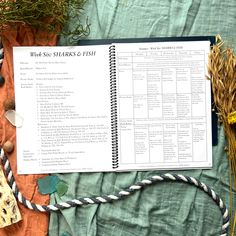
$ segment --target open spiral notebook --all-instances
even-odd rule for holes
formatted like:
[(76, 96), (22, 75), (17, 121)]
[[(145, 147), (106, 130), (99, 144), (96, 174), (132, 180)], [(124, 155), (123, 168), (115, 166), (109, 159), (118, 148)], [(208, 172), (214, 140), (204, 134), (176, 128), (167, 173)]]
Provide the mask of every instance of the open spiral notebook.
[(17, 162), (18, 174), (78, 172), (123, 171), (134, 170), (208, 168), (212, 168), (212, 127), (211, 90), (210, 81), (206, 79), (208, 55), (213, 37), (190, 37), (165, 40), (131, 41), (119, 41), (112, 44), (108, 41), (103, 44), (78, 46), (32, 47), (14, 47), (13, 51), (14, 59), (14, 73), (16, 110), (24, 119), (23, 127), (17, 127)]

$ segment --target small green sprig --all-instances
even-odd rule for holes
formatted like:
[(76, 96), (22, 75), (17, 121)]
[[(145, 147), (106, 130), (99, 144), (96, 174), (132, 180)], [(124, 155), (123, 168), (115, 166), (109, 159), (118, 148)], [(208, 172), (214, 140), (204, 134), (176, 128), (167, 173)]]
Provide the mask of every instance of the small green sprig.
[(52, 33), (68, 35), (82, 35), (88, 33), (89, 29), (88, 24), (84, 27), (79, 20), (73, 31), (67, 31), (63, 30), (63, 27), (67, 21), (71, 18), (78, 17), (83, 9), (84, 4), (87, 0), (0, 0), (0, 34), (11, 27), (15, 27), (18, 25), (23, 25), (32, 27), (36, 29), (40, 29), (45, 30)]

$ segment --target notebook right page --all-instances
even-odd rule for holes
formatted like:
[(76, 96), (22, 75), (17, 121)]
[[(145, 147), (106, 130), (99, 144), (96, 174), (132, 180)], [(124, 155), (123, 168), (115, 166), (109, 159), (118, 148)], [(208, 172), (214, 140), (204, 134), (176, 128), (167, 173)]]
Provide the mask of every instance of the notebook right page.
[(115, 44), (116, 50), (116, 69), (118, 88), (117, 94), (118, 104), (119, 162), (119, 170), (170, 169), (212, 168), (212, 146), (211, 123), (211, 92), (210, 81), (206, 80), (207, 71), (208, 55), (210, 48), (210, 41), (185, 41), (183, 42), (164, 42), (142, 43)]

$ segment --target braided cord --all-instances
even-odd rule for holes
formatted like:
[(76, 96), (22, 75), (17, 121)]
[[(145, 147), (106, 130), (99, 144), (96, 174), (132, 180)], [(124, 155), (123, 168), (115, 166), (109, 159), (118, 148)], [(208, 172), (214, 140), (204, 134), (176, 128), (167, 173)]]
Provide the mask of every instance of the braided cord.
[(1, 68), (3, 60), (4, 54), (2, 42), (1, 41), (1, 37), (0, 39), (0, 68)]
[(179, 174), (172, 174), (168, 173), (160, 175), (154, 175), (126, 188), (115, 194), (111, 194), (102, 196), (86, 197), (82, 197), (77, 199), (73, 199), (68, 201), (57, 203), (53, 205), (41, 205), (33, 203), (28, 200), (22, 195), (17, 186), (11, 169), (9, 161), (7, 157), (4, 153), (3, 149), (0, 149), (0, 156), (10, 186), (17, 200), (23, 204), (26, 207), (32, 210), (43, 212), (57, 211), (74, 207), (92, 204), (110, 203), (119, 200), (123, 199), (128, 196), (145, 187), (159, 182), (168, 181), (174, 181), (186, 183), (194, 186), (207, 193), (219, 207), (223, 218), (220, 236), (226, 236), (228, 231), (229, 225), (229, 214), (227, 209), (224, 203), (217, 193), (205, 184), (196, 179), (195, 178)]

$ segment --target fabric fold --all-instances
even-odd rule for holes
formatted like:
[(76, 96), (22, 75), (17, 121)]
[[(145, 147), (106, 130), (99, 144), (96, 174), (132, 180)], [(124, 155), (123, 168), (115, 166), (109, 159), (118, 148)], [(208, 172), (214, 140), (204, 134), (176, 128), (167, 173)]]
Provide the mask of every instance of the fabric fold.
[[(37, 187), (37, 179), (44, 175), (17, 175), (16, 146), (16, 129), (4, 118), (4, 108), (3, 104), (5, 100), (14, 98), (14, 83), (14, 79), (13, 64), (13, 57), (12, 52), (13, 46), (45, 46), (56, 45), (56, 40), (57, 38), (55, 34), (49, 34), (39, 29), (33, 29), (29, 27), (16, 25), (14, 28), (11, 28), (1, 33), (2, 42), (4, 49), (4, 57), (2, 66), (0, 72), (5, 79), (5, 84), (0, 89), (0, 96), (1, 134), (0, 141), (1, 139), (1, 146), (8, 140), (12, 141), (15, 147), (13, 152), (8, 156), (15, 180), (19, 189), (24, 196), (31, 201), (38, 204), (49, 204), (49, 196), (40, 195), (36, 189)], [(46, 213), (41, 213), (27, 209), (19, 203), (20, 211), (22, 215), (22, 221), (2, 229), (0, 229), (0, 236), (6, 236), (46, 236), (48, 233), (48, 221), (49, 215)], [(30, 144), (30, 136), (29, 138), (29, 146)]]

